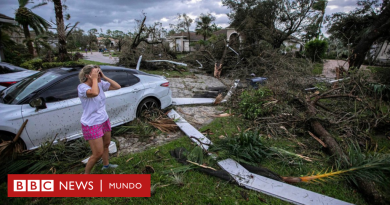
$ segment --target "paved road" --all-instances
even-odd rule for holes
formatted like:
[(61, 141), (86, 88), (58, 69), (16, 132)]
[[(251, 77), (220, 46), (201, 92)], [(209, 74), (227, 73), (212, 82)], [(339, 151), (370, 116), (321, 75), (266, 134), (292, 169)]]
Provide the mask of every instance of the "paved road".
[(113, 57), (110, 59), (109, 57), (103, 56), (104, 55), (100, 52), (92, 52), (92, 55), (89, 51), (86, 55), (85, 52), (81, 54), (85, 55), (84, 56), (84, 59), (94, 61), (105, 63), (114, 64), (116, 64), (118, 61), (119, 60), (118, 57)]

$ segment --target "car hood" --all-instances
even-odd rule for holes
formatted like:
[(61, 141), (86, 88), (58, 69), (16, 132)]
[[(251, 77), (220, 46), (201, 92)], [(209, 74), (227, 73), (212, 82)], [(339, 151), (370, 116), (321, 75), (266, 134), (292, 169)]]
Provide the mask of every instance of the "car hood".
[(1, 82), (19, 81), (27, 77), (39, 72), (40, 71), (26, 70), (28, 71), (14, 72), (16, 73), (1, 74), (0, 77), (0, 82)]

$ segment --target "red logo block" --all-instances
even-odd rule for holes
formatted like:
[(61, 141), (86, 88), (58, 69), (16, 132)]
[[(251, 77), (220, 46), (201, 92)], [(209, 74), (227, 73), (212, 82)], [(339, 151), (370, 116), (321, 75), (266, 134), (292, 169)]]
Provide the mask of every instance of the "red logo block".
[(119, 175), (108, 174), (98, 175), (84, 175), (78, 174), (74, 175), (70, 174), (57, 174), (59, 175), (51, 174), (36, 174), (38, 175), (26, 174), (18, 175), (12, 174), (8, 174), (8, 197), (150, 197), (150, 175), (123, 174)]

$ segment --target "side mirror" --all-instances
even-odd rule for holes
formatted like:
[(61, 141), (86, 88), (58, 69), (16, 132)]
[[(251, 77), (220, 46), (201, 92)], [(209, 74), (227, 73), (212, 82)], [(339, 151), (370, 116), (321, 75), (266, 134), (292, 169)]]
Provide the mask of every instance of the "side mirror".
[(43, 98), (41, 97), (37, 98), (36, 98), (30, 101), (29, 104), (32, 107), (38, 109), (36, 110), (40, 109), (44, 109), (47, 108), (46, 104)]

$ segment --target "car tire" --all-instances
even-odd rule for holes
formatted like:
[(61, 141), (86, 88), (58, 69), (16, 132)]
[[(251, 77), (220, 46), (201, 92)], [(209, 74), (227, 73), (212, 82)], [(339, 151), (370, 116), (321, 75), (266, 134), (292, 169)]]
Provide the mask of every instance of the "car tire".
[[(15, 137), (16, 135), (12, 133), (0, 131), (0, 143), (2, 143), (4, 141), (12, 141)], [(21, 143), (23, 147), (23, 150), (27, 149), (26, 148), (26, 146), (24, 142), (20, 137), (17, 142), (17, 143)]]
[(159, 104), (156, 99), (152, 98), (147, 98), (145, 99), (138, 105), (137, 112), (136, 116), (139, 117), (141, 117), (142, 113), (147, 110), (151, 111), (152, 110), (156, 108), (159, 108)]

